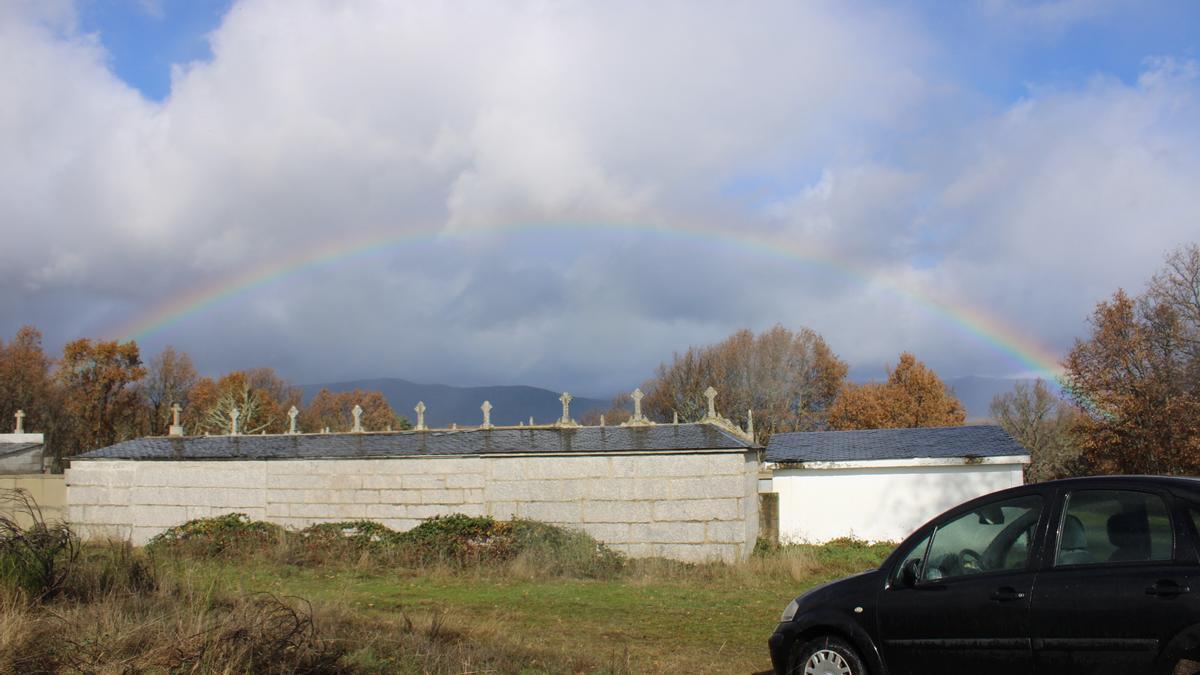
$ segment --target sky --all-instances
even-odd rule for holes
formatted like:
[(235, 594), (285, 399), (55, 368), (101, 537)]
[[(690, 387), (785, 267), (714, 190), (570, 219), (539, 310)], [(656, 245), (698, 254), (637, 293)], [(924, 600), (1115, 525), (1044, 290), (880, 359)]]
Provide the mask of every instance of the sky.
[(598, 397), (634, 388), (675, 352), (718, 341), (740, 328), (811, 327), (864, 379), (880, 377), (901, 351), (911, 351), (945, 377), (1049, 375), (1077, 338), (1087, 336), (1091, 310), (1119, 288), (1139, 293), (1170, 251), (1200, 238), (1200, 2), (966, 0), (962, 2), (425, 2), (302, 0), (11, 0), (0, 9), (0, 236), (0, 339), (33, 323), (53, 351), (75, 338), (136, 339), (147, 359), (167, 345), (189, 352), (205, 374), (268, 365), (298, 384), (384, 376), (451, 384), (527, 384)]

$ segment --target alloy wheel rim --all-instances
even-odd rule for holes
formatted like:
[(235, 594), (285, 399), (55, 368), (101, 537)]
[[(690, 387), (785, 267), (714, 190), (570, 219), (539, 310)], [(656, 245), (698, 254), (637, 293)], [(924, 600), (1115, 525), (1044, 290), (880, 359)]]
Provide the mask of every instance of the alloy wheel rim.
[(842, 655), (830, 649), (822, 649), (813, 653), (806, 662), (803, 671), (804, 675), (853, 675), (850, 665)]

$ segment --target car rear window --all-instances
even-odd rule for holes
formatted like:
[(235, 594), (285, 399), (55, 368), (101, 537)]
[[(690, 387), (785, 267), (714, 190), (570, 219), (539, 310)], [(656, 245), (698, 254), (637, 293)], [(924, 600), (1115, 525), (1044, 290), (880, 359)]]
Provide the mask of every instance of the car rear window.
[(1173, 548), (1173, 530), (1168, 510), (1162, 499), (1155, 494), (1126, 490), (1087, 490), (1070, 493), (1059, 532), (1059, 543), (1055, 561), (1056, 566), (1107, 563), (1121, 563), (1171, 560)]

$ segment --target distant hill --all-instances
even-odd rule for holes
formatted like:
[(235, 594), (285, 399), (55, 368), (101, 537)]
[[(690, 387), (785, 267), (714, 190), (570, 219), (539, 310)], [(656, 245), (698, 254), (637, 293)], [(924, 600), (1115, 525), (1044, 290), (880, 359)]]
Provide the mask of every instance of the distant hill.
[[(360, 389), (382, 392), (396, 412), (415, 423), (416, 419), (414, 408), (420, 400), (426, 404), (425, 420), (428, 426), (449, 426), (451, 422), (466, 426), (479, 425), (482, 420), (481, 404), (486, 400), (492, 404), (491, 419), (494, 425), (514, 425), (522, 421), (527, 423), (531, 415), (538, 424), (551, 423), (561, 418), (560, 392), (527, 386), (458, 387), (438, 384), (420, 384), (397, 378), (377, 378), (342, 382), (306, 385), (302, 387), (306, 402), (323, 388), (336, 392)], [(610, 402), (576, 396), (571, 403), (571, 416), (577, 420), (585, 413), (594, 409), (607, 410)]]
[(996, 395), (1012, 391), (1017, 384), (1022, 382), (1032, 386), (1035, 380), (1027, 379), (1013, 379), (973, 376), (946, 379), (946, 383), (953, 389), (966, 408), (968, 421), (975, 422), (982, 421), (990, 418), (990, 403)]

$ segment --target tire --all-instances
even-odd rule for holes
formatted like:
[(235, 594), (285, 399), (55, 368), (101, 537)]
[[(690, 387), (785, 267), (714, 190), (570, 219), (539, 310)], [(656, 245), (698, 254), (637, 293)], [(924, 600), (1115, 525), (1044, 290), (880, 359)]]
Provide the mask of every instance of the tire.
[(868, 675), (862, 660), (853, 646), (841, 638), (830, 635), (823, 635), (803, 643), (794, 654), (789, 671), (789, 675)]

